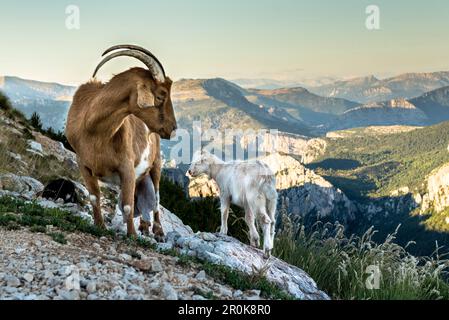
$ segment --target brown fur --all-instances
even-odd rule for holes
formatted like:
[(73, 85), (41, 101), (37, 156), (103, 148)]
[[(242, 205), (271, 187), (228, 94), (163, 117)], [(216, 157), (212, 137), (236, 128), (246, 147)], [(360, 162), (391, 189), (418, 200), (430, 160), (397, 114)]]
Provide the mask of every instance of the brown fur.
[[(127, 221), (128, 235), (136, 235), (133, 224), (134, 210), (134, 197), (136, 180), (134, 169), (140, 162), (143, 152), (149, 144), (151, 149), (148, 161), (150, 165), (144, 175), (151, 175), (156, 192), (159, 190), (161, 164), (160, 153), (160, 137), (167, 139), (176, 128), (176, 121), (170, 96), (172, 82), (168, 77), (164, 83), (160, 83), (155, 80), (149, 71), (141, 68), (134, 68), (113, 77), (107, 84), (92, 81), (79, 87), (74, 97), (68, 116), (66, 131), (67, 139), (76, 152), (79, 166), (89, 192), (97, 198), (94, 208), (94, 217), (96, 225), (105, 227), (101, 213), (100, 202), (100, 191), (98, 181), (117, 175), (120, 179), (123, 204), (132, 207)], [(153, 228), (159, 235), (163, 234), (159, 219), (158, 211), (155, 215), (155, 224)], [(150, 131), (146, 131), (145, 124)]]

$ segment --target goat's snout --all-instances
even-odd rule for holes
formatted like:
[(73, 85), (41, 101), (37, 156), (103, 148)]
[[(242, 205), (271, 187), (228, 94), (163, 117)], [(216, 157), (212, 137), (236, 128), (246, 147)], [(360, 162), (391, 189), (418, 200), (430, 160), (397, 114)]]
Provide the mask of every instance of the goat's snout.
[(159, 136), (160, 134), (161, 138), (169, 140), (175, 138), (176, 136), (176, 132), (177, 128), (176, 123), (175, 125), (166, 127), (162, 127), (159, 131)]
[(177, 127), (178, 126), (174, 125), (170, 135), (170, 138), (173, 139), (176, 137), (176, 133)]

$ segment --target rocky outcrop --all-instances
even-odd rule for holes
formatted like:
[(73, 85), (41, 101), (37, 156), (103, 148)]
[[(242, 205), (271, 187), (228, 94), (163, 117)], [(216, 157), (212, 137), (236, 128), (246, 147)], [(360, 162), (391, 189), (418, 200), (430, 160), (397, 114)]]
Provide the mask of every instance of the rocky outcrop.
[(224, 265), (236, 270), (249, 274), (260, 272), (271, 282), (276, 284), (290, 294), (298, 299), (305, 300), (318, 300), (329, 299), (328, 295), (318, 289), (316, 284), (305, 272), (278, 259), (273, 257), (268, 260), (263, 257), (262, 251), (243, 244), (236, 239), (218, 234), (202, 233), (186, 236), (170, 233), (168, 245), (181, 249), (182, 253), (202, 259), (212, 263)]
[(31, 199), (35, 197), (39, 193), (43, 191), (44, 185), (39, 181), (31, 177), (24, 176), (20, 176), (13, 174), (9, 173), (0, 175), (0, 196), (4, 195), (21, 196), (26, 199)]
[[(224, 265), (236, 270), (249, 274), (257, 273), (262, 271), (264, 276), (271, 282), (276, 284), (290, 294), (299, 299), (313, 300), (320, 299), (329, 299), (326, 293), (319, 290), (315, 282), (305, 272), (298, 268), (290, 265), (276, 258), (272, 257), (268, 260), (264, 258), (263, 251), (249, 246), (231, 237), (222, 235), (203, 232), (194, 233), (190, 227), (185, 225), (178, 217), (165, 208), (162, 208), (161, 223), (167, 235), (166, 243), (158, 243), (158, 248), (163, 251), (174, 249), (178, 250), (183, 254), (196, 257), (201, 260), (207, 261), (214, 264)], [(121, 212), (117, 211), (112, 224), (113, 228), (123, 233), (126, 233), (126, 227), (123, 223)], [(136, 217), (135, 222), (136, 229), (140, 220)]]
[(421, 203), (421, 212), (424, 213), (430, 209), (436, 212), (440, 212), (449, 207), (449, 164), (447, 164), (437, 169), (430, 174), (427, 180), (427, 189), (425, 195), (418, 195)]
[[(161, 216), (161, 222), (164, 230), (167, 234), (166, 242), (157, 244), (160, 250), (168, 250), (175, 249), (180, 251), (180, 253), (190, 256), (215, 264), (223, 265), (250, 275), (254, 273), (262, 272), (265, 277), (271, 282), (277, 285), (296, 298), (306, 300), (329, 299), (328, 295), (318, 289), (316, 283), (302, 270), (276, 258), (272, 257), (268, 260), (264, 258), (263, 251), (249, 246), (231, 237), (222, 235), (203, 232), (194, 233), (190, 227), (183, 224), (181, 220), (167, 209), (163, 208), (163, 213)], [(122, 217), (120, 211), (117, 211), (113, 223), (116, 229), (124, 233), (126, 232), (126, 227), (123, 223)], [(140, 220), (136, 218), (135, 223), (137, 229)]]
[[(278, 134), (273, 134), (269, 133), (265, 134), (261, 140), (262, 141), (259, 145), (259, 150), (268, 154), (277, 153), (289, 155), (293, 155), (300, 160), (300, 162), (307, 164), (312, 162), (326, 151), (327, 144), (324, 139), (317, 138), (311, 139), (311, 138), (299, 135), (280, 132), (276, 133)], [(244, 148), (251, 143), (255, 143), (254, 139), (247, 138), (241, 140), (241, 147)]]

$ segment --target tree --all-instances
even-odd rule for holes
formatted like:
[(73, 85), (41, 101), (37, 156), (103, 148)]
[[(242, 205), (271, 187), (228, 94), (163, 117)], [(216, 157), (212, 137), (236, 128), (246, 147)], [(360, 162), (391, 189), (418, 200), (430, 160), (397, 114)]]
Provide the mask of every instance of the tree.
[(36, 113), (38, 112), (34, 112), (31, 117), (30, 119), (30, 123), (34, 128), (38, 130), (42, 130), (43, 125), (40, 116)]
[(7, 110), (5, 111), (10, 111), (12, 108), (9, 99), (4, 95), (0, 92), (0, 109)]

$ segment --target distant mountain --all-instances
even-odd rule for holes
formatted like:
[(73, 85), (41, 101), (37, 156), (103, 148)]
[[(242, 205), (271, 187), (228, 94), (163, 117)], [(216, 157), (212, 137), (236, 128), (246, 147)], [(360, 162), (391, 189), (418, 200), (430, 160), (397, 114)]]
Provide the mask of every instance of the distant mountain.
[[(245, 89), (234, 83), (220, 78), (212, 79), (189, 80), (185, 79), (175, 82), (172, 92), (172, 96), (180, 127), (191, 128), (194, 120), (202, 120), (203, 129), (213, 128), (221, 130), (234, 128), (243, 129), (269, 128), (301, 135), (322, 135), (325, 131), (367, 126), (405, 125), (420, 126), (438, 123), (449, 119), (449, 86), (431, 91), (412, 99), (396, 98), (361, 104), (342, 98), (320, 96), (302, 87), (271, 89)], [(22, 79), (15, 77), (0, 77), (0, 88), (10, 99), (13, 105), (30, 117), (33, 112), (37, 112), (41, 117), (45, 127), (52, 127), (57, 130), (63, 130), (68, 109), (76, 88), (55, 83), (48, 83)], [(378, 97), (411, 94), (449, 82), (449, 71), (429, 74), (407, 74), (381, 81), (373, 76), (340, 82), (340, 86), (352, 94), (356, 92), (365, 97)]]
[(33, 99), (65, 101), (70, 101), (76, 89), (76, 87), (62, 85), (57, 83), (50, 83), (23, 79), (16, 77), (11, 77), (8, 76), (4, 77), (0, 77), (0, 89), (8, 95), (11, 100)]
[(173, 88), (172, 97), (180, 127), (184, 127), (191, 128), (192, 122), (200, 120), (204, 128), (225, 129), (250, 129), (267, 128), (299, 134), (309, 134), (309, 127), (303, 122), (295, 118), (283, 109), (279, 107), (259, 105), (248, 101), (244, 94), (245, 90), (235, 84), (223, 79), (218, 78), (216, 79), (192, 80), (181, 80), (175, 83)]
[(312, 111), (320, 113), (336, 114), (340, 114), (359, 105), (358, 103), (339, 98), (332, 98), (319, 96), (302, 87), (298, 87), (294, 88), (284, 88), (272, 90), (247, 90), (253, 94), (270, 98), (279, 101), (287, 103), (291, 105), (304, 107)]
[(297, 84), (293, 84), (290, 82), (282, 81), (270, 79), (258, 79), (240, 78), (242, 79), (237, 79), (229, 80), (232, 82), (238, 85), (243, 88), (248, 89), (275, 89), (285, 87), (289, 87), (293, 85), (299, 85), (296, 83)]
[(43, 123), (44, 127), (51, 127), (58, 131), (64, 129), (65, 120), (70, 104), (71, 100), (76, 88), (71, 86), (67, 86), (55, 83), (50, 83), (5, 76), (7, 77), (0, 77), (0, 88), (9, 98), (14, 107), (23, 112), (29, 118), (35, 111), (39, 114)]
[(443, 122), (449, 120), (449, 87), (445, 87), (428, 92), (416, 98), (408, 100), (404, 99), (394, 99), (382, 102), (378, 102), (368, 103), (358, 107), (349, 110), (340, 115), (329, 122), (327, 128), (329, 130), (336, 130), (372, 126), (404, 125), (415, 126), (426, 126)]
[(344, 98), (353, 101), (364, 103), (383, 101), (399, 98), (403, 98), (410, 99), (421, 95), (429, 91), (437, 89), (445, 86), (449, 86), (449, 72), (436, 72), (432, 73), (409, 73), (381, 80), (373, 76), (359, 78), (343, 81), (338, 81), (331, 84), (309, 88), (312, 92), (323, 96)]
[(243, 88), (248, 89), (253, 89), (270, 90), (283, 88), (306, 87), (315, 87), (330, 84), (335, 82), (338, 79), (334, 77), (325, 76), (327, 77), (323, 77), (311, 79), (303, 79), (295, 81), (293, 80), (279, 80), (263, 78), (245, 78), (235, 79), (229, 80), (238, 85)]
[(376, 126), (390, 126), (394, 125), (417, 126), (423, 126), (429, 124), (429, 119), (423, 111), (405, 99), (393, 99), (385, 102), (378, 102), (366, 104), (347, 111), (341, 115), (330, 124), (329, 129), (333, 130), (337, 130), (361, 127)]
[(411, 103), (415, 105), (425, 113), (431, 123), (434, 124), (447, 120), (449, 120), (449, 87), (445, 87), (427, 93), (417, 98), (410, 100)]

